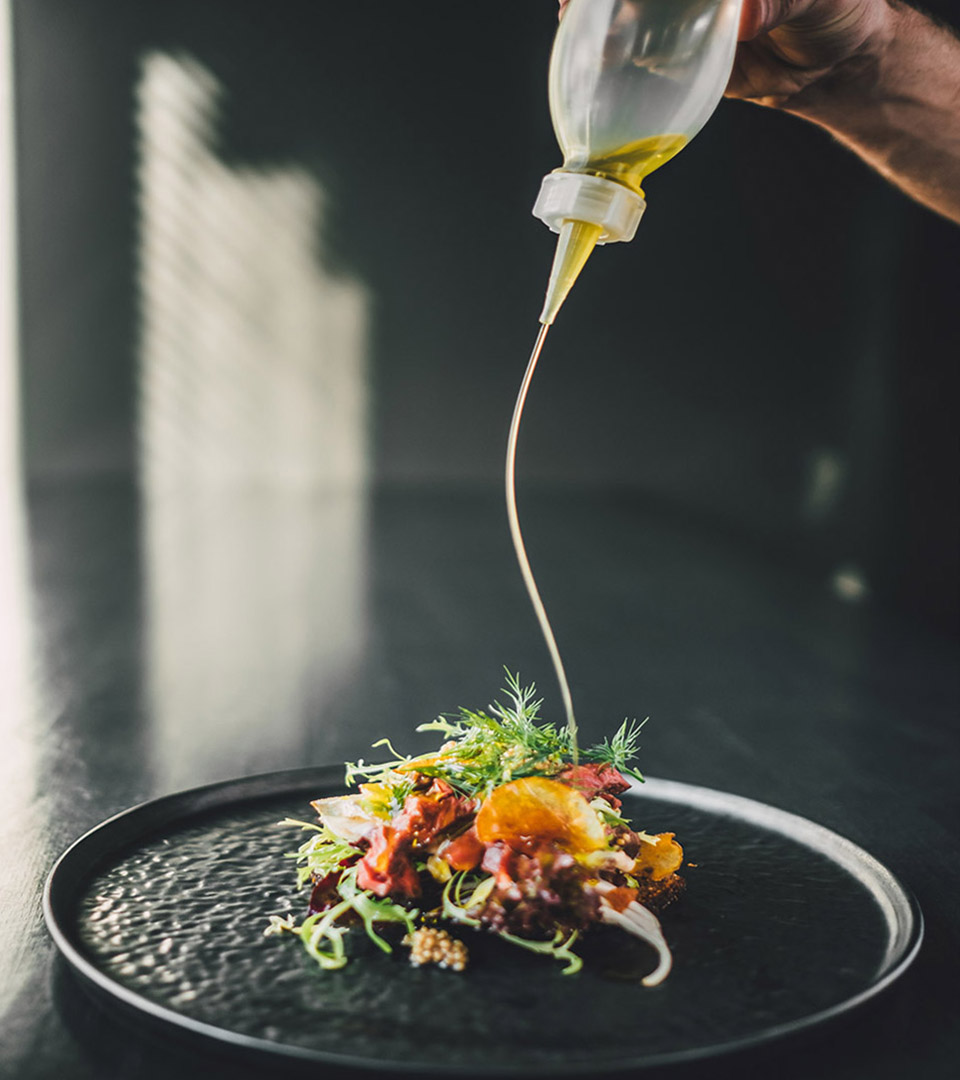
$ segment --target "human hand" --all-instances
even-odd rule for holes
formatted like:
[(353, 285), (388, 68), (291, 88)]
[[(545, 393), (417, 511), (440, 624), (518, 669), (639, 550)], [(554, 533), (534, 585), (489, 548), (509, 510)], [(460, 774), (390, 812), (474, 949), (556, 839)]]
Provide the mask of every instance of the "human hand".
[[(726, 96), (781, 108), (813, 84), (846, 68), (857, 71), (890, 37), (891, 5), (887, 0), (743, 0), (737, 52)], [(559, 0), (560, 18), (570, 0)]]
[[(957, 74), (960, 69), (960, 36), (902, 0), (743, 0), (737, 51), (725, 95), (788, 111), (824, 128), (912, 198), (960, 225), (960, 119)], [(558, 0), (561, 17), (569, 0)]]
[(859, 73), (880, 55), (892, 34), (892, 8), (888, 0), (744, 0), (736, 56), (726, 95), (774, 107), (789, 107), (817, 83)]
[(912, 198), (960, 225), (960, 86), (960, 36), (901, 0), (743, 0), (738, 48), (726, 95), (785, 110), (824, 128)]

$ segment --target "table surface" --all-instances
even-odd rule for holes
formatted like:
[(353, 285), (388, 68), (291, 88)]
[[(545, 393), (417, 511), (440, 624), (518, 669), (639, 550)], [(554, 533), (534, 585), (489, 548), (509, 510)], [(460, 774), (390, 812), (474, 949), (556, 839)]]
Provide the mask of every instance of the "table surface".
[[(39, 914), (42, 883), (59, 851), (100, 820), (141, 800), (212, 781), (284, 768), (356, 759), (384, 734), (409, 751), (424, 749), (430, 737), (412, 735), (415, 725), (461, 705), (484, 706), (499, 694), (504, 664), (539, 684), (547, 714), (559, 719), (558, 692), (513, 558), (498, 492), (399, 490), (362, 494), (195, 492), (144, 500), (127, 484), (90, 481), (34, 490), (21, 517), (14, 503), (2, 517), (0, 588), (6, 610), (0, 699), (4, 754), (0, 766), (0, 893), (6, 918), (0, 929), (0, 1077), (32, 1078), (257, 1077), (278, 1074), (132, 1027), (82, 994), (52, 947)], [(766, 1049), (764, 1063), (782, 1078), (947, 1077), (960, 1059), (955, 988), (960, 896), (957, 643), (882, 608), (868, 596), (845, 600), (827, 580), (711, 523), (683, 519), (623, 494), (524, 491), (520, 504), (529, 550), (567, 665), (585, 740), (599, 739), (626, 716), (648, 716), (640, 764), (647, 773), (735, 792), (800, 814), (848, 836), (887, 864), (917, 896), (926, 920), (926, 941), (911, 970), (874, 1004), (817, 1037)], [(746, 1063), (739, 1058), (681, 1071), (695, 1078), (736, 1074)]]

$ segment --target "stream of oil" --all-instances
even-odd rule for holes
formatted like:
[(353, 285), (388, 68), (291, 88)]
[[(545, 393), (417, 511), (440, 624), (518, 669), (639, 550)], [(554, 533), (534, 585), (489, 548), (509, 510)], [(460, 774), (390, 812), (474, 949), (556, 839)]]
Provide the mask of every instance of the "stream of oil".
[(560, 688), (573, 755), (573, 761), (577, 762), (577, 727), (569, 685), (557, 643), (531, 568), (520, 526), (517, 508), (515, 475), (517, 442), (525, 401), (549, 327), (543, 324), (538, 334), (517, 396), (508, 439), (505, 474), (507, 511), (511, 535), (522, 576), (547, 646)]
[[(516, 452), (520, 424), (527, 395), (549, 327), (568, 293), (600, 238), (602, 230), (599, 225), (578, 221), (564, 222), (540, 327), (516, 401), (508, 441), (506, 463), (506, 502), (511, 535), (521, 573), (549, 652), (560, 688), (574, 761), (577, 761), (577, 727), (569, 685), (558, 646), (529, 562), (518, 518), (515, 479)], [(596, 175), (623, 185), (643, 198), (642, 182), (645, 177), (676, 155), (688, 141), (684, 134), (664, 134), (637, 140), (610, 151), (592, 154), (585, 160), (565, 157), (564, 170)]]

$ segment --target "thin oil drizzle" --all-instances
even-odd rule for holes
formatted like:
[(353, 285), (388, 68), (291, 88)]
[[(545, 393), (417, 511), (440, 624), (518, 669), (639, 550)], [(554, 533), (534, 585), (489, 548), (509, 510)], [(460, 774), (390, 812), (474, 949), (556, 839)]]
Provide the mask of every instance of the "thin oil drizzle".
[(515, 475), (516, 453), (520, 424), (527, 395), (548, 330), (549, 324), (542, 324), (536, 340), (518, 394), (514, 410), (508, 439), (505, 474), (507, 511), (511, 535), (520, 570), (548, 649), (560, 687), (566, 718), (567, 728), (570, 735), (574, 763), (578, 759), (577, 728), (569, 686), (561, 656), (529, 562), (519, 522), (517, 509)]

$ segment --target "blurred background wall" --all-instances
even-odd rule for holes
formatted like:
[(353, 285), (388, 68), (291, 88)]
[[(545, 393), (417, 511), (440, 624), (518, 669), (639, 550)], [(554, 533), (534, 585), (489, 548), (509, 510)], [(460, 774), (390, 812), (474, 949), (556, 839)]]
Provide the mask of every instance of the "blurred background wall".
[[(546, 68), (556, 17), (554, 0), (348, 4), (310, 0), (13, 0), (24, 457), (29, 482), (37, 488), (81, 477), (187, 491), (210, 483), (271, 489), (419, 485), (474, 487), (499, 484), (509, 412), (535, 330), (554, 239), (529, 213), (542, 175), (559, 163), (546, 101)], [(695, 143), (647, 183), (648, 210), (636, 242), (598, 251), (557, 323), (530, 399), (519, 464), (522, 484), (618, 489), (770, 558), (806, 567), (854, 597), (862, 594), (954, 633), (958, 630), (957, 360), (960, 355), (960, 229), (909, 203), (818, 129), (743, 103), (725, 102)], [(360, 509), (335, 544), (354, 551), (362, 537)], [(168, 514), (163, 530), (187, 528)], [(947, 15), (948, 0), (926, 5)]]

